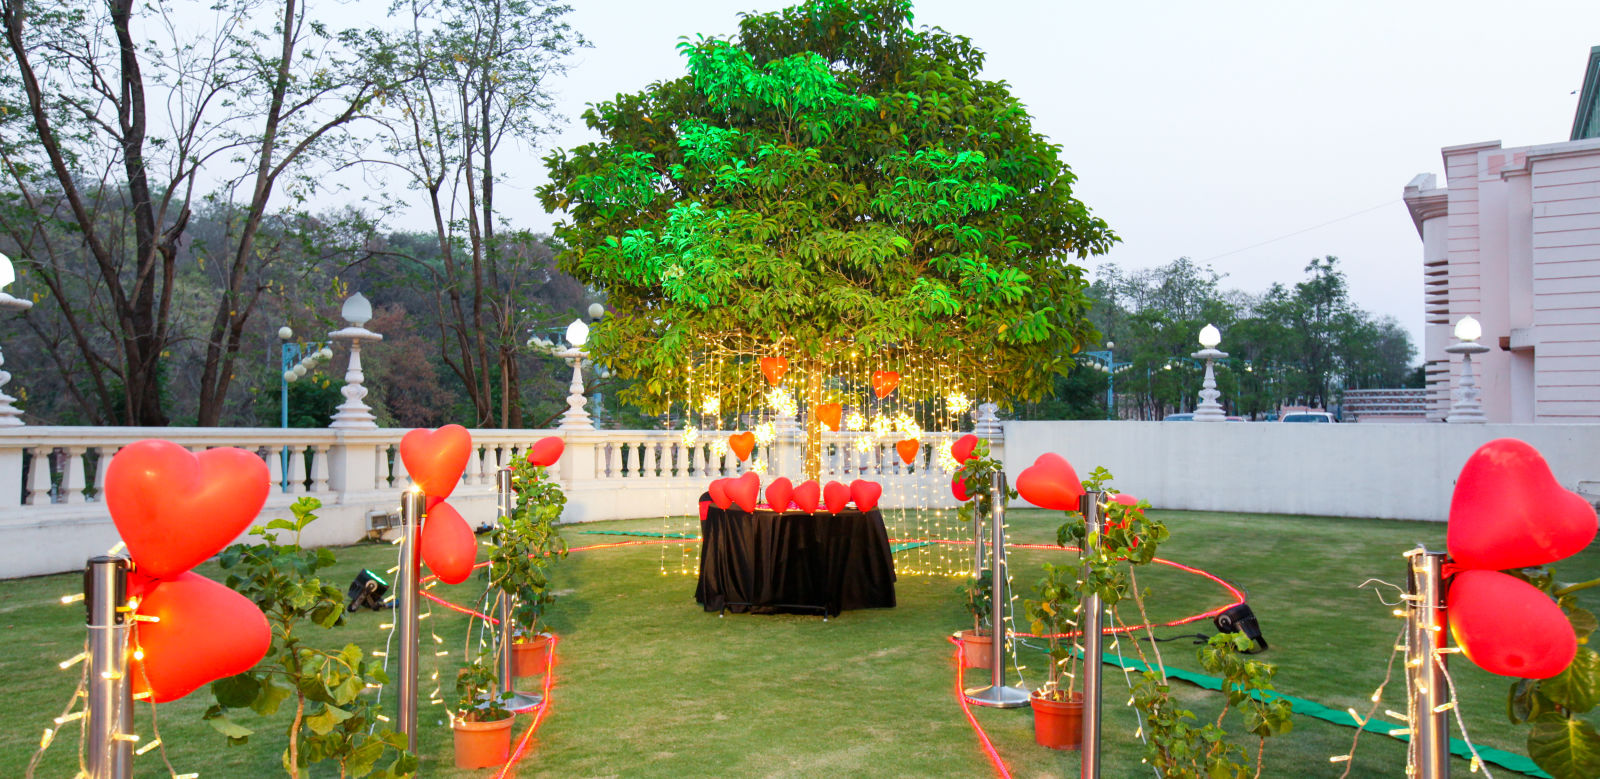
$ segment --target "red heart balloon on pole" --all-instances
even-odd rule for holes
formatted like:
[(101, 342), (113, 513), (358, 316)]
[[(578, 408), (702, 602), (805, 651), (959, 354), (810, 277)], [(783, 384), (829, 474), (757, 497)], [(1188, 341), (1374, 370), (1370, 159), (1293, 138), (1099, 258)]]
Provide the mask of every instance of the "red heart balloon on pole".
[(863, 512), (867, 512), (876, 508), (882, 493), (882, 486), (875, 482), (857, 479), (851, 483), (849, 489), (850, 499), (854, 501), (857, 509)]
[(550, 436), (541, 439), (533, 444), (529, 451), (528, 460), (531, 465), (542, 467), (548, 467), (553, 465), (558, 461), (564, 450), (564, 440), (556, 436)]
[(787, 510), (794, 494), (794, 488), (791, 481), (783, 476), (775, 479), (767, 486), (765, 494), (768, 505), (773, 511), (782, 512)]
[(838, 481), (829, 481), (823, 490), (824, 502), (830, 514), (841, 514), (847, 507), (850, 499), (850, 487)]
[(958, 476), (952, 478), (951, 485), (952, 494), (959, 501), (964, 502), (970, 499), (965, 487), (963, 479)]
[(732, 504), (732, 500), (727, 491), (730, 480), (726, 479), (718, 479), (711, 482), (708, 489), (712, 502), (720, 509), (726, 511)]
[(269, 493), (269, 470), (259, 455), (236, 448), (218, 448), (195, 454), (176, 444), (161, 440), (144, 440), (126, 446), (113, 456), (107, 467), (104, 490), (107, 508), (135, 564), (148, 576), (171, 579), (212, 556), (243, 533), (259, 513)]
[(755, 438), (753, 433), (747, 431), (728, 436), (729, 447), (740, 461), (748, 460), (755, 444)]
[(893, 392), (900, 382), (901, 378), (899, 372), (889, 371), (877, 371), (872, 374), (871, 385), (876, 396), (881, 399)]
[(916, 439), (908, 439), (897, 442), (896, 446), (896, 450), (902, 460), (908, 465), (912, 465), (920, 453), (921, 449), (920, 441)]
[(814, 407), (813, 411), (818, 421), (832, 431), (838, 432), (842, 419), (842, 405), (837, 403), (819, 404)]
[(1596, 511), (1583, 497), (1560, 486), (1540, 452), (1520, 440), (1503, 438), (1486, 443), (1470, 456), (1459, 474), (1453, 493), (1447, 531), (1447, 548), (1453, 561), (1461, 568), (1499, 570), (1537, 566), (1563, 559), (1585, 549), (1597, 533)]
[(428, 496), (448, 498), (460, 481), (472, 451), (471, 434), (462, 426), (451, 423), (435, 430), (414, 429), (405, 434), (400, 443), (399, 452), (407, 471), (416, 485)]
[(794, 488), (793, 501), (799, 509), (809, 514), (814, 514), (818, 507), (821, 494), (821, 488), (816, 480), (807, 480)]
[(130, 675), (135, 693), (149, 692), (154, 703), (177, 700), (209, 682), (248, 671), (266, 655), (271, 643), (271, 632), (265, 616), (253, 602), (226, 586), (190, 571), (158, 584), (138, 606), (138, 615), (157, 618), (158, 622), (136, 621), (134, 644), (144, 657), (130, 661)]
[(754, 512), (758, 501), (760, 482), (759, 476), (753, 472), (746, 472), (737, 478), (729, 481), (732, 482), (724, 487), (726, 493), (739, 508), (746, 512)]
[(475, 560), (477, 541), (470, 525), (450, 504), (442, 502), (429, 509), (419, 535), (419, 549), (421, 558), (438, 578), (448, 584), (459, 584), (470, 576)]
[(760, 368), (770, 386), (776, 386), (780, 383), (788, 368), (788, 359), (784, 356), (773, 356), (760, 358)]
[(1075, 511), (1079, 509), (1079, 498), (1084, 492), (1077, 474), (1065, 458), (1053, 453), (1046, 453), (1039, 456), (1033, 465), (1023, 470), (1018, 476), (1015, 487), (1022, 498), (1038, 507), (1052, 510)]
[(1558, 675), (1572, 663), (1577, 649), (1576, 637), (1570, 622), (1560, 607), (1540, 590), (1519, 579), (1496, 571), (1468, 570), (1455, 574), (1448, 589), (1446, 614), (1452, 636), (1470, 660), (1489, 672), (1510, 677), (1544, 679)]
[(951, 452), (957, 463), (963, 464), (973, 457), (973, 453), (979, 441), (978, 437), (972, 434), (968, 434), (961, 437), (954, 442), (951, 447)]

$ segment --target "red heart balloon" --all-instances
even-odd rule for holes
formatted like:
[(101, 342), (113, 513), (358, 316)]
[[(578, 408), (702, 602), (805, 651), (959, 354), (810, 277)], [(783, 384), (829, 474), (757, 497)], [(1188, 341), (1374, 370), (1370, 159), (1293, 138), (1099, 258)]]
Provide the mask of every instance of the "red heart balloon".
[(956, 440), (951, 447), (951, 452), (957, 463), (963, 463), (972, 458), (975, 448), (979, 441), (978, 436), (971, 434), (967, 434)]
[(1033, 465), (1023, 470), (1016, 480), (1015, 488), (1021, 496), (1030, 503), (1041, 508), (1054, 510), (1075, 511), (1079, 508), (1079, 498), (1084, 492), (1079, 479), (1071, 465), (1062, 456), (1052, 453), (1046, 453), (1039, 456)]
[(711, 482), (708, 489), (712, 502), (720, 509), (726, 511), (732, 504), (731, 498), (728, 494), (727, 489), (731, 480), (725, 479), (718, 479)]
[(776, 356), (774, 357), (764, 357), (760, 359), (760, 368), (768, 383), (773, 386), (777, 386), (785, 375), (788, 367), (788, 359), (784, 356)]
[(851, 495), (850, 487), (837, 481), (829, 481), (823, 490), (824, 502), (830, 514), (837, 514), (841, 513), (847, 508)]
[(818, 508), (821, 492), (818, 482), (814, 480), (807, 480), (794, 488), (793, 501), (799, 509), (809, 514), (814, 514)]
[(475, 560), (477, 542), (471, 527), (461, 515), (448, 503), (441, 502), (429, 510), (419, 535), (419, 549), (421, 558), (438, 578), (448, 584), (459, 584), (470, 576)]
[(767, 503), (772, 510), (779, 512), (787, 511), (794, 493), (794, 488), (791, 481), (783, 476), (775, 479), (767, 486), (765, 494)]
[(877, 371), (872, 374), (871, 385), (876, 396), (880, 399), (884, 398), (895, 390), (901, 379), (899, 372), (887, 371)]
[(1569, 621), (1559, 606), (1541, 591), (1520, 579), (1496, 571), (1466, 570), (1453, 577), (1448, 590), (1446, 615), (1452, 635), (1468, 659), (1491, 673), (1512, 677), (1542, 679), (1553, 677), (1565, 670), (1575, 657), (1577, 647), (1575, 634)]
[(217, 448), (195, 454), (176, 444), (160, 440), (143, 440), (122, 448), (108, 464), (105, 479), (105, 500), (113, 521), (135, 564), (148, 576), (170, 579), (212, 556), (244, 532), (260, 512), (268, 494), (270, 474), (262, 457), (238, 448)]
[(897, 442), (896, 449), (902, 460), (908, 465), (912, 465), (920, 453), (921, 449), (920, 441), (916, 439), (908, 439)]
[(746, 472), (737, 478), (730, 480), (729, 484), (725, 486), (726, 493), (739, 508), (746, 512), (753, 512), (757, 505), (760, 492), (760, 477), (753, 472)]
[(528, 455), (528, 462), (532, 465), (540, 467), (549, 467), (558, 461), (564, 450), (564, 439), (554, 436), (550, 436), (541, 439), (533, 444)]
[(405, 434), (400, 443), (399, 452), (407, 471), (416, 485), (427, 495), (435, 497), (449, 497), (460, 481), (472, 451), (471, 434), (461, 425), (449, 424), (432, 431), (424, 429), (414, 429)]
[(1597, 533), (1597, 512), (1583, 497), (1560, 486), (1543, 457), (1531, 446), (1517, 439), (1503, 438), (1486, 443), (1470, 456), (1459, 474), (1453, 493), (1447, 532), (1447, 551), (1460, 568), (1501, 570), (1542, 565), (1568, 557), (1586, 548)]
[(951, 489), (954, 496), (958, 501), (964, 502), (970, 499), (965, 487), (964, 482), (961, 477), (957, 476), (952, 478), (951, 485)]
[(875, 482), (859, 479), (852, 482), (849, 487), (849, 496), (854, 502), (858, 510), (865, 512), (870, 511), (877, 507), (882, 491), (882, 486)]
[(699, 501), (699, 517), (702, 522), (707, 521), (709, 509), (712, 504), (710, 500)]
[(755, 445), (755, 439), (753, 433), (747, 431), (735, 434), (729, 436), (728, 441), (729, 447), (740, 461), (747, 461)]
[(814, 407), (813, 412), (817, 419), (830, 430), (837, 432), (840, 428), (842, 417), (842, 405), (837, 403), (821, 404)]
[(224, 585), (189, 571), (158, 584), (138, 606), (138, 615), (157, 618), (159, 622), (135, 622), (135, 646), (144, 656), (131, 662), (130, 671), (134, 693), (150, 692), (154, 703), (173, 701), (212, 681), (245, 672), (262, 659), (271, 645), (271, 632), (265, 616), (252, 601)]

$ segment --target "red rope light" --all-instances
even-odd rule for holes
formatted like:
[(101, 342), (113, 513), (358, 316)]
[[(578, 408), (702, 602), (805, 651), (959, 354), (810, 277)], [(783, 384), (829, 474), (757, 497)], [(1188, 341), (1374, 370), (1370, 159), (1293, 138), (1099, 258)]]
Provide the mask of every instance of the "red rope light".
[(496, 774), (494, 779), (504, 779), (509, 775), (509, 771), (526, 755), (529, 742), (541, 724), (552, 703), (553, 667), (555, 660), (556, 648), (559, 638), (552, 635), (548, 646), (541, 701), (536, 710), (533, 721), (521, 737), (517, 745), (506, 762)]
[(1001, 779), (1011, 779), (1011, 773), (981, 726), (974, 717), (964, 692), (964, 664), (962, 660), (962, 647), (954, 637), (946, 637), (957, 648), (955, 657), (957, 670), (956, 677), (955, 696), (971, 726), (979, 738), (980, 744), (990, 760)]

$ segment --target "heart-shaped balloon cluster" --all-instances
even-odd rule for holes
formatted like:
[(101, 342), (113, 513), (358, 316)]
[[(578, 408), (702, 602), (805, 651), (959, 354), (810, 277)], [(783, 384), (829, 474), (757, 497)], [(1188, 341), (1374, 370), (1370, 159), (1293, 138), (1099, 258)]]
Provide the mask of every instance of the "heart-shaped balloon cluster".
[(851, 496), (850, 487), (838, 481), (829, 481), (823, 489), (823, 501), (830, 514), (841, 514), (848, 506)]
[[(461, 482), (462, 475), (475, 449), (469, 432), (463, 426), (451, 424), (434, 430), (414, 429), (405, 434), (400, 443), (400, 455), (415, 484), (427, 497), (427, 514), (418, 537), (418, 556), (438, 578), (449, 584), (458, 584), (470, 576), (477, 550), (477, 543), (471, 525), (445, 500)], [(536, 443), (530, 450), (528, 461), (536, 465), (553, 464), (560, 456), (565, 443), (560, 438), (548, 437)]]
[(748, 460), (755, 446), (755, 437), (752, 432), (746, 431), (730, 435), (728, 439), (728, 445), (730, 449), (740, 461)]
[(951, 447), (951, 453), (957, 463), (962, 464), (973, 457), (976, 446), (979, 442), (979, 438), (973, 434), (967, 434), (956, 440)]
[(875, 371), (871, 377), (871, 386), (877, 398), (882, 399), (886, 397), (896, 389), (901, 379), (900, 373), (892, 371)]
[(969, 500), (971, 496), (967, 492), (964, 481), (960, 476), (952, 477), (951, 486), (952, 493), (957, 500), (963, 502)]
[(837, 432), (840, 428), (842, 417), (842, 405), (838, 403), (829, 403), (827, 404), (819, 404), (814, 407), (813, 412), (818, 421), (830, 430)]
[(908, 465), (912, 465), (922, 449), (919, 439), (906, 439), (896, 442), (896, 450), (902, 460)]
[(553, 465), (557, 462), (564, 451), (564, 440), (556, 436), (548, 436), (534, 443), (530, 449), (527, 459), (530, 464), (539, 467), (548, 467)]
[(259, 456), (238, 448), (216, 448), (197, 454), (168, 441), (144, 440), (122, 448), (107, 466), (104, 490), (106, 505), (135, 565), (129, 581), (129, 596), (140, 598), (134, 640), (143, 658), (134, 660), (133, 679), (135, 692), (148, 692), (155, 703), (175, 700), (211, 681), (248, 670), (263, 658), (270, 646), (270, 631), (265, 617), (253, 602), (227, 587), (189, 571), (238, 537), (258, 515), (270, 491), (268, 467)]
[(780, 355), (761, 358), (759, 362), (761, 371), (769, 385), (776, 386), (781, 382), (788, 369), (788, 358)]
[(1580, 496), (1560, 486), (1540, 452), (1521, 440), (1502, 438), (1483, 445), (1469, 457), (1458, 476), (1452, 498), (1447, 534), (1447, 550), (1457, 570), (1447, 596), (1447, 618), (1454, 638), (1468, 658), (1492, 673), (1521, 678), (1548, 678), (1562, 672), (1576, 655), (1576, 636), (1568, 619), (1557, 604), (1529, 583), (1497, 571), (1543, 565), (1561, 560), (1586, 548), (1600, 528), (1594, 508)]
[(755, 510), (760, 492), (760, 478), (755, 472), (747, 472), (736, 478), (725, 478), (712, 481), (708, 488), (712, 503), (723, 510), (736, 506), (742, 511), (751, 512)]
[(1065, 511), (1075, 511), (1079, 509), (1079, 498), (1085, 493), (1074, 469), (1066, 459), (1055, 453), (1040, 454), (1033, 465), (1023, 470), (1018, 476), (1015, 487), (1022, 498), (1040, 508)]
[(818, 508), (821, 497), (821, 488), (818, 482), (814, 480), (807, 480), (794, 488), (792, 501), (799, 509), (809, 514), (814, 514)]
[(794, 494), (794, 488), (791, 481), (783, 476), (771, 481), (765, 490), (766, 502), (772, 510), (780, 513), (786, 511), (789, 507)]
[(850, 483), (850, 498), (855, 504), (858, 511), (869, 512), (876, 508), (883, 491), (881, 484), (871, 481), (858, 479)]

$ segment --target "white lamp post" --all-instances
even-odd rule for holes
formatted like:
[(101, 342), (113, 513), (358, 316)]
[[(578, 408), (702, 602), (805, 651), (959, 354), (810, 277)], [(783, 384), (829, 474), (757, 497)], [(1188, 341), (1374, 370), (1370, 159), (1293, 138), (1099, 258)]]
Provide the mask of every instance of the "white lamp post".
[(1476, 385), (1472, 369), (1472, 355), (1488, 352), (1490, 348), (1476, 342), (1482, 335), (1482, 327), (1476, 319), (1470, 315), (1462, 317), (1457, 323), (1453, 332), (1460, 343), (1446, 347), (1445, 352), (1462, 355), (1462, 372), (1456, 397), (1447, 419), (1448, 423), (1485, 423), (1486, 419), (1480, 400), (1480, 392)]
[(345, 377), (345, 386), (340, 389), (345, 401), (338, 408), (329, 427), (341, 429), (377, 429), (375, 418), (363, 400), (368, 390), (363, 386), (364, 376), (360, 362), (359, 351), (363, 341), (379, 342), (384, 336), (366, 329), (363, 325), (372, 318), (372, 305), (359, 291), (344, 302), (341, 315), (350, 325), (328, 335), (333, 340), (346, 339), (350, 341), (350, 356)]
[(1220, 332), (1213, 324), (1207, 324), (1200, 332), (1198, 340), (1204, 349), (1190, 355), (1196, 359), (1205, 360), (1205, 367), (1203, 383), (1200, 393), (1201, 401), (1195, 411), (1193, 419), (1198, 422), (1226, 422), (1226, 415), (1218, 400), (1221, 394), (1216, 386), (1213, 367), (1213, 360), (1228, 357), (1227, 353), (1217, 350), (1216, 346), (1220, 344)]
[(573, 377), (569, 387), (568, 410), (564, 413), (559, 428), (567, 430), (594, 430), (589, 413), (583, 409), (587, 402), (584, 396), (584, 387), (582, 375), (582, 361), (587, 355), (582, 349), (589, 335), (589, 327), (580, 319), (575, 319), (566, 329), (566, 339), (570, 347), (554, 354), (565, 359), (573, 366)]
[[(33, 305), (31, 301), (14, 297), (3, 290), (15, 280), (15, 274), (12, 262), (4, 254), (0, 254), (0, 310), (18, 312), (27, 310)], [(21, 426), (25, 424), (20, 418), (22, 411), (14, 407), (13, 403), (16, 399), (0, 389), (0, 427), (8, 427)], [(0, 388), (10, 381), (11, 375), (8, 371), (0, 370)], [(0, 365), (4, 364), (3, 355), (0, 355)]]

